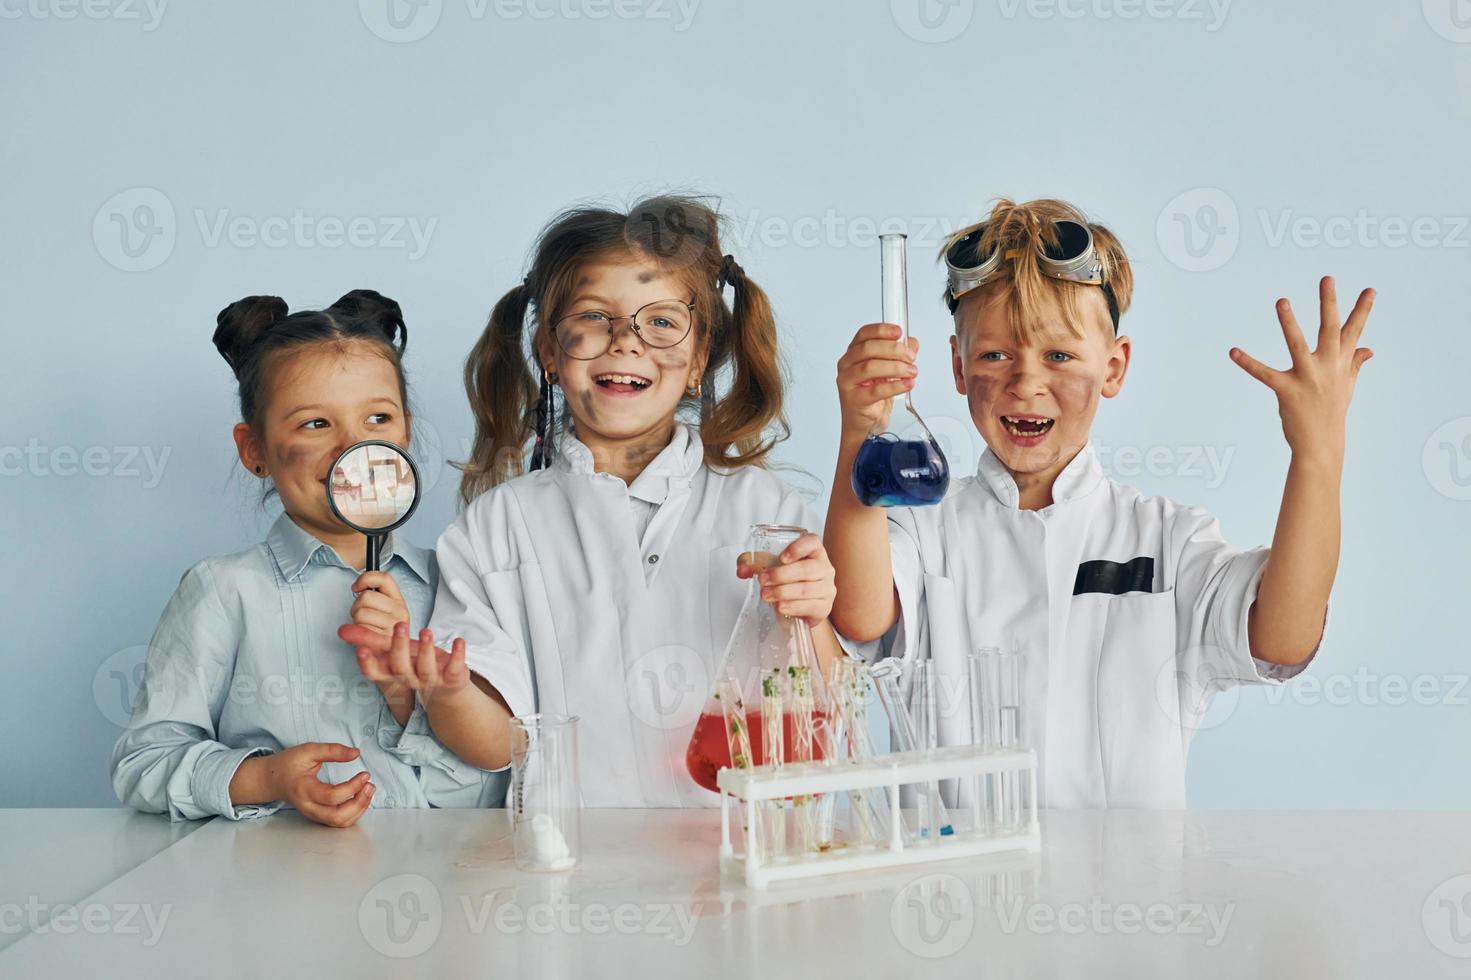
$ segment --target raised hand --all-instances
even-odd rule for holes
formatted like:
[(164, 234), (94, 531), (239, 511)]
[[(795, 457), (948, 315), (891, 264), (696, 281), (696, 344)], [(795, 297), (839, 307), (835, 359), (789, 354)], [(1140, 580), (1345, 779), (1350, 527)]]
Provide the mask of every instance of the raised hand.
[(1360, 367), (1374, 355), (1370, 349), (1357, 346), (1373, 304), (1374, 290), (1366, 289), (1360, 294), (1346, 321), (1341, 321), (1333, 277), (1324, 277), (1320, 282), (1320, 326), (1316, 349), (1311, 351), (1286, 298), (1277, 300), (1276, 308), (1291, 359), (1291, 366), (1286, 370), (1272, 369), (1235, 347), (1229, 356), (1248, 373), (1275, 392), (1286, 439), (1295, 456), (1341, 458), (1345, 440), (1345, 420)]
[(842, 414), (842, 427), (844, 436), (865, 435), (887, 423), (893, 398), (911, 389), (917, 376), (916, 358), (918, 339), (910, 338), (907, 347), (900, 339), (903, 331), (895, 324), (875, 323), (866, 325), (859, 330), (838, 363), (837, 383)]

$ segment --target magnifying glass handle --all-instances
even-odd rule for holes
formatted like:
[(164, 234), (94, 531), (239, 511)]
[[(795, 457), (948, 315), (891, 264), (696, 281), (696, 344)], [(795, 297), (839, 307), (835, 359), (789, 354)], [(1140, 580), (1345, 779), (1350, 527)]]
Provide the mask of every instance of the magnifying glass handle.
[(365, 571), (379, 571), (381, 562), (381, 552), (384, 536), (375, 534), (367, 534), (365, 565)]

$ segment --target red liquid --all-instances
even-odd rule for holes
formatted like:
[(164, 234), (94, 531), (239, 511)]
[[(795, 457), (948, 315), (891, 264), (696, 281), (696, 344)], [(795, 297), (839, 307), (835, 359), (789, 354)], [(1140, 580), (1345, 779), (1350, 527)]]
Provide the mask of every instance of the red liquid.
[[(699, 785), (713, 792), (719, 792), (716, 780), (718, 770), (732, 765), (724, 717), (722, 713), (702, 713), (696, 724), (687, 751), (686, 763), (689, 773)], [(745, 718), (755, 765), (765, 764), (761, 710), (746, 710)], [(795, 744), (794, 717), (790, 711), (783, 713), (783, 762), (796, 762), (793, 754)], [(818, 738), (814, 738), (813, 759), (819, 760), (825, 757)], [(814, 712), (814, 723), (819, 723), (824, 713)]]

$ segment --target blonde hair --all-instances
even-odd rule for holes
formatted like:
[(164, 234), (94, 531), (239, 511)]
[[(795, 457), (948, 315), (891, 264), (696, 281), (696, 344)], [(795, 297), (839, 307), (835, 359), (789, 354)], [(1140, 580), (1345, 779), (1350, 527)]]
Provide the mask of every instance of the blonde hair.
[[(1010, 259), (1004, 257), (994, 278), (972, 291), (986, 303), (1004, 305), (1014, 336), (1019, 340), (1035, 340), (1046, 331), (1048, 312), (1061, 308), (1068, 328), (1077, 334), (1082, 314), (1079, 305), (1080, 290), (1100, 289), (1095, 285), (1054, 278), (1043, 271), (1038, 257), (1044, 249), (1057, 246), (1056, 222), (1080, 219), (1081, 209), (1058, 199), (1039, 199), (1019, 204), (1003, 197), (997, 199), (985, 221), (977, 250), (982, 255), (1015, 253)], [(1119, 317), (1130, 307), (1133, 281), (1130, 263), (1118, 238), (1104, 225), (1087, 222), (1096, 252), (1102, 263), (1104, 281), (1113, 291)], [(953, 234), (940, 251), (941, 262), (954, 244), (975, 227)]]
[[(469, 460), (462, 463), (461, 498), (466, 504), (486, 490), (523, 472), (525, 447), (530, 440), (555, 431), (555, 395), (545, 383), (540, 359), (554, 343), (549, 329), (573, 291), (579, 268), (588, 262), (619, 255), (645, 257), (679, 274), (694, 294), (694, 327), (698, 348), (707, 354), (701, 397), (685, 397), (680, 407), (697, 418), (706, 464), (719, 467), (764, 466), (769, 452), (790, 433), (783, 408), (785, 373), (778, 349), (774, 315), (767, 296), (730, 256), (722, 253), (717, 212), (698, 198), (663, 195), (638, 202), (626, 212), (594, 207), (574, 208), (555, 217), (540, 234), (527, 277), (498, 300), (483, 333), (467, 359), (463, 378), (475, 419), (475, 436)], [(727, 305), (722, 290), (731, 287), (733, 304)]]

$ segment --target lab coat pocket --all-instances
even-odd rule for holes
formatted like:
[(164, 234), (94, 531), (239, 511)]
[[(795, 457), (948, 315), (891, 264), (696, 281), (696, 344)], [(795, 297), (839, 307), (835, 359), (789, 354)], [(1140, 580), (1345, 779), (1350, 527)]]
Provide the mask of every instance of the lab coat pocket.
[(938, 661), (963, 664), (970, 649), (968, 628), (963, 608), (954, 581), (945, 576), (924, 574), (924, 622), (919, 630), (920, 642), (910, 647), (909, 656), (925, 656)]
[(1157, 593), (1078, 596), (1073, 603), (1097, 606), (1089, 617), (1099, 644), (1097, 652), (1097, 724), (1107, 806), (1173, 808), (1185, 806), (1184, 777), (1186, 738), (1182, 726), (1175, 678), (1176, 632), (1175, 594), (1173, 589)]

